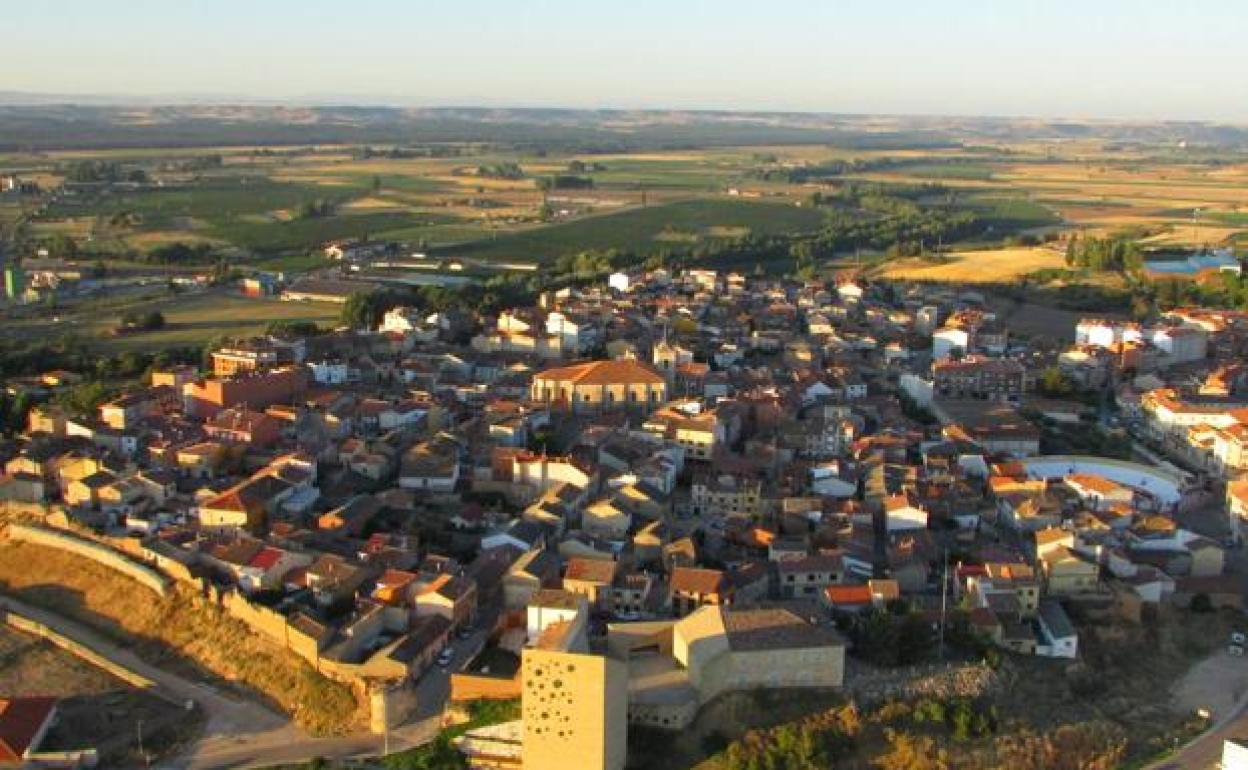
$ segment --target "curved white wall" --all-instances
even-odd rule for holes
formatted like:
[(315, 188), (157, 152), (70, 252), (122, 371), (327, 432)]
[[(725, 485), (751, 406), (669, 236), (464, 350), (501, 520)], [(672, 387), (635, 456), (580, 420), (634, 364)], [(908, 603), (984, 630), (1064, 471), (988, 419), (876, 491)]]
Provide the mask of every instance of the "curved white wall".
[(1028, 458), (1020, 461), (1031, 478), (1060, 478), (1074, 473), (1098, 475), (1120, 484), (1153, 495), (1160, 503), (1168, 505), (1178, 503), (1185, 480), (1182, 476), (1159, 468), (1129, 461), (1094, 456), (1064, 455), (1051, 455)]

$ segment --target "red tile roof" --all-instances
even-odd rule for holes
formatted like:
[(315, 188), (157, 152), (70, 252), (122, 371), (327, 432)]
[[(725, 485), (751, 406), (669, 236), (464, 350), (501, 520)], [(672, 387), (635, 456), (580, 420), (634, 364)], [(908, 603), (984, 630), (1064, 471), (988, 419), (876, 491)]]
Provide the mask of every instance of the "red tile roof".
[(598, 385), (620, 383), (648, 383), (661, 384), (666, 382), (665, 378), (655, 369), (635, 359), (616, 359), (614, 360), (596, 361), (575, 365), (555, 368), (538, 373), (534, 379), (581, 384)]
[(825, 588), (825, 594), (830, 603), (835, 606), (842, 606), (871, 604), (873, 600), (872, 591), (868, 585), (832, 585)]
[(19, 763), (44, 724), (51, 715), (57, 703), (57, 698), (40, 696), (0, 699), (0, 762), (9, 763)]
[(265, 547), (253, 557), (248, 566), (267, 571), (275, 566), (283, 557), (285, 552), (279, 549), (271, 547)]

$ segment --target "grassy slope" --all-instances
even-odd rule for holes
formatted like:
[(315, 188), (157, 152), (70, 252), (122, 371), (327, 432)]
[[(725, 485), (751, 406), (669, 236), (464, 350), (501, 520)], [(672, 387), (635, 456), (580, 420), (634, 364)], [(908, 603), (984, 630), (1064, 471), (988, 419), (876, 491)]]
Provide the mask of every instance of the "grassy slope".
[(349, 688), (326, 679), (301, 660), (252, 633), (247, 627), (183, 587), (164, 599), (154, 600), (151, 593), (103, 566), (55, 550), (27, 544), (7, 543), (0, 545), (0, 589), (25, 601), (59, 612), (129, 645), (146, 660), (198, 676), (212, 677), (253, 692), (289, 714), (304, 727), (318, 733), (340, 733), (358, 725), (362, 714)]

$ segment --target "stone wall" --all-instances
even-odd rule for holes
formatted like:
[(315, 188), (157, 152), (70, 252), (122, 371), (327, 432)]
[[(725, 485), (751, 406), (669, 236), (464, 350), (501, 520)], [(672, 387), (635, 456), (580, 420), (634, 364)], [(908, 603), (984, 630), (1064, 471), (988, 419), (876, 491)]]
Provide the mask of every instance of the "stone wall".
[(162, 597), (166, 595), (172, 582), (170, 578), (151, 568), (133, 561), (118, 551), (76, 536), (39, 527), (12, 523), (8, 528), (8, 535), (12, 540), (30, 543), (76, 554), (119, 572), (152, 590)]
[(962, 663), (933, 664), (886, 669), (871, 667), (853, 660), (847, 667), (845, 690), (861, 704), (869, 706), (888, 700), (921, 697), (944, 698), (961, 697), (977, 697), (992, 692), (1001, 685), (996, 671), (984, 664)]
[(319, 640), (290, 625), (286, 616), (273, 609), (251, 602), (239, 592), (230, 591), (224, 593), (221, 598), (221, 604), (231, 616), (241, 621), (254, 631), (296, 654), (322, 673), (321, 658), (322, 645)]
[(510, 678), (470, 673), (453, 673), (450, 678), (450, 699), (455, 702), (465, 702), (484, 699), (491, 700), (508, 700), (520, 697), (522, 690), (522, 685), (518, 670), (516, 675)]
[(172, 703), (179, 701), (163, 694), (156, 682), (115, 662), (98, 654), (84, 645), (54, 630), (42, 623), (17, 613), (0, 598), (0, 613), (5, 624), (19, 631), (40, 637), (63, 649), (136, 688), (150, 691)]

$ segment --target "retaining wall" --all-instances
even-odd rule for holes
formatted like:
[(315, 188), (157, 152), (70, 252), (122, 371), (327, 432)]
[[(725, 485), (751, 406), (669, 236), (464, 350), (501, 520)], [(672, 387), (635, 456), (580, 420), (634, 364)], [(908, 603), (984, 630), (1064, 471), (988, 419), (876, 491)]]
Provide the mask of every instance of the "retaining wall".
[(113, 661), (97, 653), (86, 646), (36, 620), (24, 616), (15, 611), (0, 598), (0, 613), (5, 624), (19, 631), (37, 636), (50, 642), (134, 687), (152, 691), (169, 702), (181, 705), (177, 700), (163, 693), (156, 682)]
[(123, 574), (155, 592), (162, 597), (166, 595), (172, 582), (170, 578), (153, 569), (133, 561), (121, 553), (105, 546), (75, 536), (38, 527), (12, 523), (8, 528), (8, 535), (11, 539), (69, 552), (89, 559)]

